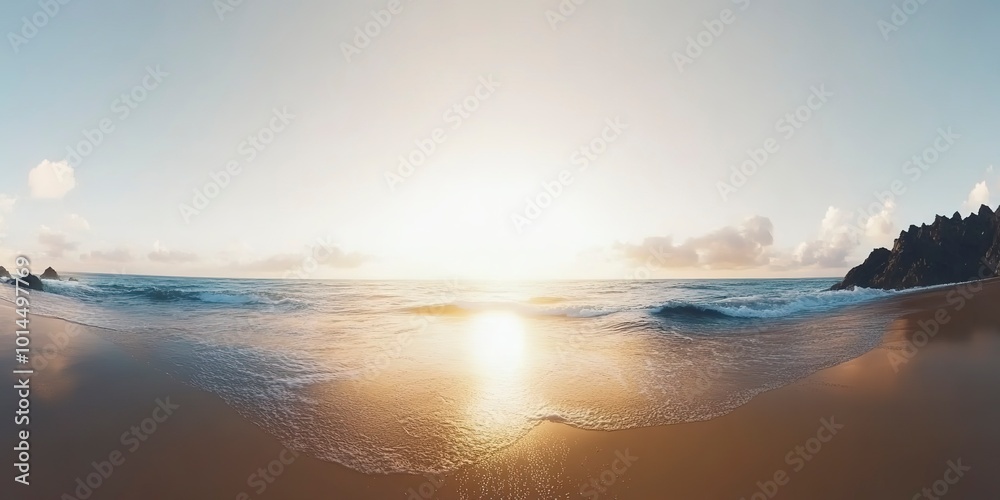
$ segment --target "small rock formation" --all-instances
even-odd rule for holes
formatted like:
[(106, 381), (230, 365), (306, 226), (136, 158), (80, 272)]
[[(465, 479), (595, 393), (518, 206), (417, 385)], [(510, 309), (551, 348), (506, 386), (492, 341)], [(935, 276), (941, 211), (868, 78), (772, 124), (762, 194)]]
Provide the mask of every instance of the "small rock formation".
[(58, 274), (52, 267), (47, 267), (41, 275), (41, 279), (55, 280), (59, 280), (60, 278)]
[(9, 272), (2, 266), (0, 266), (0, 278), (10, 278), (11, 276)]
[(893, 290), (948, 284), (976, 280), (994, 276), (1000, 263), (1000, 216), (984, 204), (977, 213), (965, 219), (957, 212), (950, 218), (938, 216), (932, 225), (912, 226), (901, 233), (892, 250), (882, 248), (874, 250), (864, 263), (850, 271), (842, 282), (833, 286), (833, 290), (852, 289), (856, 287)]
[(21, 280), (27, 283), (27, 288), (31, 290), (44, 291), (44, 288), (41, 280), (37, 277), (30, 274)]
[(68, 280), (68, 281), (73, 282), (78, 282), (78, 279), (74, 277), (70, 277)]

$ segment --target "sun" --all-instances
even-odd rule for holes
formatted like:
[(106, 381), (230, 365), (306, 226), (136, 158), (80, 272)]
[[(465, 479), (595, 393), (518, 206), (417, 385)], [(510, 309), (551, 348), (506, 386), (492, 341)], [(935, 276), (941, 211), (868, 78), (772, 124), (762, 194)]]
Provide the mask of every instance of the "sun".
[(470, 345), (473, 355), (478, 367), (486, 371), (491, 375), (514, 372), (523, 364), (525, 355), (525, 346), (526, 342), (524, 326), (520, 318), (512, 313), (484, 313), (474, 318), (470, 335)]

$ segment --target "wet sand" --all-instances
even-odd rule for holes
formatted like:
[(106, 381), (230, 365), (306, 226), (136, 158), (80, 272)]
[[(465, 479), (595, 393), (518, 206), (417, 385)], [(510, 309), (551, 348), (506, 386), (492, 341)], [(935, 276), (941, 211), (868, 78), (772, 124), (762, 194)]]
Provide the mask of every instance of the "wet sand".
[[(148, 366), (140, 353), (128, 352), (100, 337), (102, 332), (54, 319), (32, 316), (31, 335), (36, 361), (48, 345), (46, 366), (36, 366), (31, 395), (31, 486), (25, 487), (8, 478), (0, 489), (0, 499), (351, 499), (554, 498), (689, 499), (1000, 498), (1000, 387), (1000, 279), (974, 286), (961, 285), (891, 299), (864, 306), (880, 308), (892, 321), (881, 346), (861, 357), (817, 373), (794, 384), (762, 394), (727, 415), (710, 421), (613, 432), (586, 431), (555, 423), (543, 423), (516, 444), (476, 464), (439, 478), (410, 475), (368, 475), (292, 452), (212, 394), (189, 387)], [(0, 392), (4, 416), (0, 421), (0, 442), (9, 450), (14, 447), (16, 394), (9, 389)], [(0, 369), (9, 374), (15, 368), (13, 326), (0, 334)], [(0, 306), (0, 322), (14, 326), (15, 311), (7, 304)], [(938, 326), (935, 336), (918, 333)]]

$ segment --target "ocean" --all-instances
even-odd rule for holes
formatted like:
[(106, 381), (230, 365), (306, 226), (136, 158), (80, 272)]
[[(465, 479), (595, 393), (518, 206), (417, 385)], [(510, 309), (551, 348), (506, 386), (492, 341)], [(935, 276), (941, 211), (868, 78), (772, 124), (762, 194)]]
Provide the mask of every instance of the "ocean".
[(101, 328), (98, 333), (154, 367), (188, 384), (215, 393), (245, 416), (292, 448), (369, 473), (442, 473), (469, 464), (516, 441), (541, 422), (552, 421), (587, 429), (614, 430), (703, 420), (726, 414), (761, 392), (786, 385), (821, 369), (858, 356), (878, 345), (890, 317), (876, 303), (896, 293), (870, 290), (830, 292), (834, 279), (497, 282), (431, 281), (313, 281), (180, 278), (100, 274), (72, 274), (80, 281), (45, 281), (47, 291), (32, 295), (32, 312)]

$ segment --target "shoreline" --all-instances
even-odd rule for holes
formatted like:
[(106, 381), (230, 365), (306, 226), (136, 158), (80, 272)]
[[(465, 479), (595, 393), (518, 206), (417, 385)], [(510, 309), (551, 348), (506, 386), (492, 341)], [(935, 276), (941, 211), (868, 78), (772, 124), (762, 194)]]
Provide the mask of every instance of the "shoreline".
[[(511, 446), (440, 478), (403, 474), (371, 475), (290, 451), (213, 394), (185, 385), (143, 363), (141, 353), (131, 353), (91, 332), (91, 327), (56, 318), (32, 315), (33, 346), (54, 345), (60, 336), (69, 338), (32, 380), (32, 487), (17, 486), (10, 492), (30, 498), (80, 498), (78, 479), (96, 471), (92, 464), (120, 462), (88, 498), (315, 498), (317, 493), (347, 498), (550, 498), (638, 498), (663, 497), (756, 499), (773, 491), (776, 498), (854, 498), (899, 495), (910, 498), (945, 472), (948, 461), (964, 457), (972, 470), (951, 488), (959, 497), (1000, 492), (1000, 481), (975, 472), (997, 469), (1000, 458), (981, 443), (1000, 443), (1000, 432), (991, 429), (1000, 414), (1000, 390), (1000, 339), (976, 329), (1000, 326), (1000, 314), (988, 308), (1000, 295), (1000, 280), (988, 280), (963, 306), (909, 358), (906, 345), (949, 304), (948, 293), (961, 284), (880, 299), (872, 306), (900, 310), (877, 347), (857, 358), (822, 370), (795, 382), (760, 393), (723, 416), (703, 421), (615, 431), (586, 431), (560, 423), (541, 422)], [(13, 321), (13, 305), (0, 306), (0, 321)], [(11, 370), (13, 354), (0, 357), (0, 368)], [(13, 350), (13, 335), (7, 335), (3, 350)], [(10, 390), (4, 392), (5, 407), (13, 408)], [(0, 425), (5, 441), (11, 437), (7, 423)], [(158, 423), (172, 404), (179, 408)], [(139, 432), (124, 437), (138, 422)], [(806, 448), (805, 456), (796, 453), (797, 445)], [(923, 414), (913, 410), (930, 405)]]

